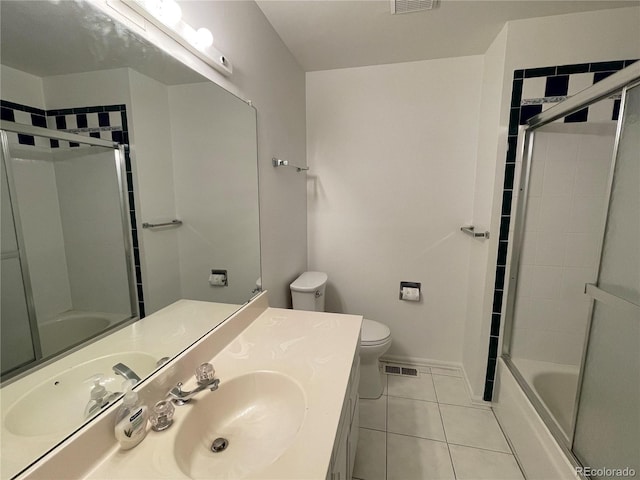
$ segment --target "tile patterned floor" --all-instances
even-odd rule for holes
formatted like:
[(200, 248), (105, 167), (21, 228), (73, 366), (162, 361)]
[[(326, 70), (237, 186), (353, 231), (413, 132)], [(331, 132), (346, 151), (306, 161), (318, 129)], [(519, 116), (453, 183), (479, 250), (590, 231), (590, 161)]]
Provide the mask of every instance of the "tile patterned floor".
[(469, 480), (525, 480), (491, 409), (487, 406), (474, 404), (469, 397), (460, 371), (453, 369), (419, 367), (419, 377), (385, 375), (386, 386), (382, 396), (376, 400), (360, 400), (360, 432), (353, 479), (362, 480), (425, 480), (446, 479)]

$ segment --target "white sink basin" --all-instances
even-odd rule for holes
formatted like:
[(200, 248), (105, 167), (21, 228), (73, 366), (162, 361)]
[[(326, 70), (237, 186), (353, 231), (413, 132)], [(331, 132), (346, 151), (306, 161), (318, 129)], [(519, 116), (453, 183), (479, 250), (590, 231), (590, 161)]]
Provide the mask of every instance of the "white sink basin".
[(71, 432), (85, 421), (84, 414), (86, 406), (90, 399), (90, 394), (93, 384), (89, 379), (96, 374), (103, 374), (105, 379), (101, 382), (109, 392), (120, 392), (124, 378), (113, 373), (112, 366), (118, 363), (124, 363), (143, 379), (156, 368), (156, 359), (151, 355), (140, 352), (128, 352), (109, 355), (88, 361), (67, 370), (43, 382), (25, 394), (10, 407), (4, 419), (4, 425), (11, 433), (22, 436), (38, 436)]
[[(178, 465), (184, 474), (194, 479), (240, 479), (275, 462), (293, 442), (304, 420), (306, 408), (305, 396), (297, 382), (285, 375), (273, 372), (254, 372), (222, 383), (216, 392), (204, 391), (192, 400), (188, 406), (176, 407), (176, 417), (182, 414), (181, 409), (189, 409), (175, 437), (174, 454)], [(223, 451), (216, 453), (211, 451), (212, 442), (219, 437), (228, 439), (228, 447)]]

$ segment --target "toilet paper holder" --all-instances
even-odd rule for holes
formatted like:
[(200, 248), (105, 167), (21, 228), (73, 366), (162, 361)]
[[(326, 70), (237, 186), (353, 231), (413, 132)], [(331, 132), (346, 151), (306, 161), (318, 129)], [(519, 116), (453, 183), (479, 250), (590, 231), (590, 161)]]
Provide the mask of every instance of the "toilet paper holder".
[(399, 299), (406, 301), (420, 301), (421, 295), (421, 282), (415, 282), (401, 281), (400, 284)]

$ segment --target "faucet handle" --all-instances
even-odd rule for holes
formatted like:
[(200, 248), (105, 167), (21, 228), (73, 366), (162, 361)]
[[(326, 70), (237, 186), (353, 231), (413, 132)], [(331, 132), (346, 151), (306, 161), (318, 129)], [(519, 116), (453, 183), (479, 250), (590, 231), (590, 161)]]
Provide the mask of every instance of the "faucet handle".
[(206, 384), (211, 382), (214, 380), (215, 370), (211, 363), (203, 363), (196, 369), (195, 374), (198, 384)]

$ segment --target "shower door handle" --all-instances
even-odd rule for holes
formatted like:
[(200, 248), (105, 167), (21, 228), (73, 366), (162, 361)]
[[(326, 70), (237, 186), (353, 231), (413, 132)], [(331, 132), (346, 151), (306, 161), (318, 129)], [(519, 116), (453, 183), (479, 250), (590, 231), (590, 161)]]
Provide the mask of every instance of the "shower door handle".
[(640, 322), (640, 305), (628, 300), (605, 291), (592, 283), (586, 283), (584, 293), (594, 299), (603, 303), (628, 312), (635, 315), (635, 316)]

